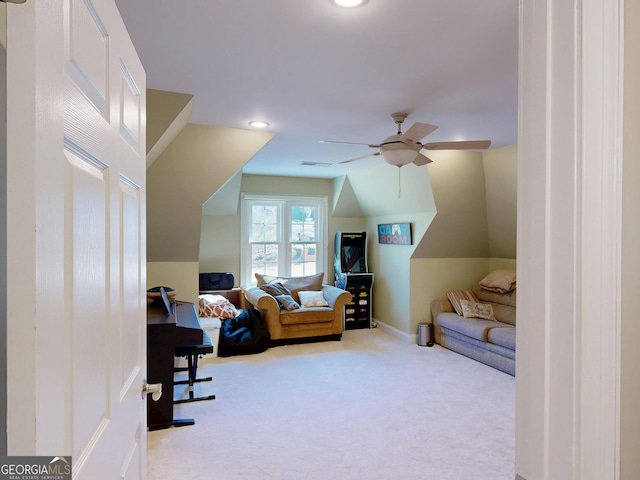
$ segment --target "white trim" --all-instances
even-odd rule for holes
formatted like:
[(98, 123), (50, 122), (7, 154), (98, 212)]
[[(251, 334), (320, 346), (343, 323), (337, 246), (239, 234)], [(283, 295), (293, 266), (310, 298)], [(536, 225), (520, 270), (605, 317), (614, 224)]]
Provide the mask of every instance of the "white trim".
[(523, 478), (578, 478), (586, 480), (619, 479), (620, 331), (620, 310), (621, 180), (623, 12), (624, 0), (572, 0), (565, 2), (521, 0), (519, 94), (518, 236), (518, 314), (516, 384), (516, 472)]
[(581, 471), (578, 476), (585, 479), (619, 478), (619, 451), (620, 429), (619, 420), (620, 386), (621, 276), (622, 147), (624, 11), (624, 0), (584, 1), (583, 20), (583, 49), (582, 146), (583, 160), (582, 197), (583, 207), (581, 220), (583, 249), (581, 263), (582, 269), (582, 348), (580, 362), (581, 416), (580, 423)]
[(372, 318), (372, 324), (377, 324), (376, 329), (377, 328), (395, 338), (406, 343), (412, 344), (417, 344), (417, 334), (409, 334), (398, 329), (392, 326), (378, 320)]

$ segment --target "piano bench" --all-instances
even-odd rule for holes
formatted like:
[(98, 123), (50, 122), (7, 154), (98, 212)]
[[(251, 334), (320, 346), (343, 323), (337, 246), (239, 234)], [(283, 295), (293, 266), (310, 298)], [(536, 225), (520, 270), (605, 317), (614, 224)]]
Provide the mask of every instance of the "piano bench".
[(215, 399), (215, 395), (211, 395), (199, 397), (195, 397), (194, 392), (194, 384), (198, 382), (211, 381), (213, 377), (197, 378), (198, 356), (206, 354), (213, 353), (213, 344), (209, 335), (206, 330), (203, 330), (203, 344), (199, 345), (175, 347), (175, 357), (187, 357), (188, 366), (185, 368), (180, 367), (174, 368), (174, 372), (178, 372), (187, 371), (188, 375), (188, 380), (174, 381), (173, 384), (178, 385), (188, 384), (189, 398), (176, 400), (174, 399), (173, 403), (176, 404)]

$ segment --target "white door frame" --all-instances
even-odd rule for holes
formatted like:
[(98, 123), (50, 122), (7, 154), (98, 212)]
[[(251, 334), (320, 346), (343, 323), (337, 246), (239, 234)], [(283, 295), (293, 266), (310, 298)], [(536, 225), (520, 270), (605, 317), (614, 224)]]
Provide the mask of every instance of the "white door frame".
[(521, 0), (520, 34), (518, 196), (518, 315), (516, 384), (516, 478), (531, 480), (577, 479), (596, 480), (619, 478), (620, 333), (622, 116), (623, 0)]

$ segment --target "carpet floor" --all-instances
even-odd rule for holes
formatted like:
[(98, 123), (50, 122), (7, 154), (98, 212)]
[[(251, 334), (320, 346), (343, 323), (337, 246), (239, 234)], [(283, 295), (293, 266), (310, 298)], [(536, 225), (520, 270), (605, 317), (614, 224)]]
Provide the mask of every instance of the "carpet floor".
[[(198, 371), (198, 377), (213, 376), (213, 381), (196, 384), (196, 394), (216, 394), (215, 400), (183, 404), (174, 406), (174, 418), (195, 418), (194, 426), (148, 432), (148, 480), (206, 479), (289, 480), (363, 479), (512, 480), (515, 476), (514, 426), (515, 404), (515, 378), (438, 346), (431, 348), (403, 342), (378, 329), (346, 331), (341, 341), (276, 347), (255, 355), (202, 359)], [(175, 399), (186, 396), (184, 387), (176, 386), (174, 393)]]

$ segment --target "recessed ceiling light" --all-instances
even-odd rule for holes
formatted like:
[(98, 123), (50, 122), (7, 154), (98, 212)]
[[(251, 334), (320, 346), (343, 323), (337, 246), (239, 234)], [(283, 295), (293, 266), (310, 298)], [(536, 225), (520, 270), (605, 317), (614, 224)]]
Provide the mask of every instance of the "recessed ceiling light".
[(249, 125), (255, 128), (265, 128), (269, 126), (269, 123), (262, 121), (253, 121), (249, 122)]
[(330, 3), (334, 5), (339, 7), (350, 8), (361, 6), (369, 2), (367, 1), (369, 0), (330, 0)]

